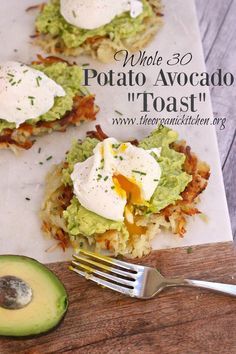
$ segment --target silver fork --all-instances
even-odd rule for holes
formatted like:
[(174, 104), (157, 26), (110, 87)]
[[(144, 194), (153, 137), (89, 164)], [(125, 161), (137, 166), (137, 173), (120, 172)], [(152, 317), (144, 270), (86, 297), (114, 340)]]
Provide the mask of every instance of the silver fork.
[(182, 286), (187, 286), (207, 289), (233, 296), (236, 296), (236, 285), (227, 284), (180, 278), (165, 278), (154, 268), (129, 263), (81, 249), (77, 254), (73, 255), (74, 259), (69, 269), (85, 278), (93, 281), (100, 285), (129, 296), (144, 299), (148, 299), (153, 297), (164, 289), (169, 287)]

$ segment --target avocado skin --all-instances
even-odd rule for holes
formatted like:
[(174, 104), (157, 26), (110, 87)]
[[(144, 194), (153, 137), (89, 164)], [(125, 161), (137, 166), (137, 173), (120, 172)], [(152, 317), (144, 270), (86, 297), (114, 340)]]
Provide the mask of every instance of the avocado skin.
[[(49, 280), (53, 286), (59, 297), (55, 306), (56, 307), (60, 306), (59, 310), (55, 318), (48, 323), (47, 319), (45, 317), (45, 323), (41, 324), (40, 326), (33, 324), (32, 327), (25, 328), (20, 325), (19, 328), (16, 326), (10, 327), (5, 325), (8, 321), (8, 316), (1, 316), (1, 306), (0, 309), (0, 336), (20, 338), (20, 337), (29, 338), (41, 335), (50, 332), (60, 325), (60, 323), (63, 319), (67, 311), (68, 307), (68, 295), (64, 286), (57, 276), (49, 269), (44, 265), (32, 258), (24, 256), (18, 255), (0, 255), (0, 276), (8, 275), (1, 273), (1, 265), (7, 262), (10, 264), (16, 263), (16, 265), (24, 264), (34, 269), (35, 273), (32, 274), (34, 278), (37, 277), (37, 272), (44, 274), (45, 279)], [(24, 309), (18, 310), (5, 310), (5, 314), (15, 311), (21, 311), (22, 315), (22, 324), (26, 320)], [(44, 294), (44, 286), (43, 282), (39, 285), (42, 289), (42, 294)], [(39, 313), (43, 313), (44, 309), (43, 307)], [(2, 325), (1, 321), (4, 323), (5, 329)], [(24, 276), (22, 273), (22, 280), (24, 280)], [(45, 304), (47, 303), (47, 299), (45, 299)], [(33, 293), (34, 291), (34, 287), (32, 287)], [(31, 305), (29, 304), (26, 308)]]

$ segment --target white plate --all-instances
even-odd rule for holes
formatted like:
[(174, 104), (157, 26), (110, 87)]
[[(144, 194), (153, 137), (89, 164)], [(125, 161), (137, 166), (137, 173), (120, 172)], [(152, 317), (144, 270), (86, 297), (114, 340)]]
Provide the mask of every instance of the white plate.
[[(40, 223), (38, 217), (38, 212), (43, 194), (44, 178), (51, 165), (62, 160), (66, 151), (70, 146), (73, 137), (83, 138), (87, 130), (93, 128), (94, 124), (84, 124), (81, 128), (71, 129), (65, 134), (57, 133), (39, 138), (31, 150), (23, 152), (18, 156), (14, 156), (10, 151), (0, 151), (0, 223), (1, 227), (0, 240), (0, 253), (24, 254), (38, 259), (43, 262), (48, 262), (64, 260), (70, 257), (71, 251), (63, 253), (60, 249), (51, 253), (45, 252), (54, 242), (44, 238), (40, 230)], [(180, 132), (180, 137), (186, 139), (194, 151), (211, 166), (211, 176), (207, 190), (203, 193), (199, 207), (209, 217), (209, 222), (205, 223), (198, 216), (189, 221), (187, 233), (183, 239), (167, 234), (158, 235), (153, 244), (154, 249), (227, 241), (231, 241), (232, 237), (224, 189), (215, 131), (213, 126), (192, 128), (186, 127), (173, 127)], [(204, 61), (194, 5), (193, 1), (178, 0), (174, 1), (165, 0), (165, 25), (161, 32), (146, 50), (148, 54), (155, 54), (156, 50), (166, 59), (176, 52), (184, 54), (190, 51), (193, 55), (193, 61), (183, 70), (200, 72), (205, 71)], [(42, 2), (29, 0), (22, 1), (10, 0), (1, 2), (0, 27), (0, 44), (2, 42), (0, 60), (19, 60), (30, 63), (40, 49), (31, 47), (29, 35), (33, 33), (35, 12), (26, 13), (25, 9), (29, 6)], [(133, 137), (140, 138), (146, 136), (154, 127), (135, 126), (121, 127), (113, 126), (111, 122), (116, 110), (129, 117), (140, 115), (140, 105), (128, 103), (127, 98), (127, 91), (142, 92), (141, 88), (100, 87), (94, 82), (90, 90), (96, 93), (98, 103), (101, 109), (97, 121), (107, 133), (121, 139)], [(197, 94), (204, 91), (207, 96), (206, 102), (198, 105), (199, 113), (202, 117), (212, 117), (212, 112), (209, 91), (189, 86), (181, 89), (179, 87), (153, 88), (153, 81), (160, 67), (149, 67), (147, 68), (136, 68), (135, 71), (144, 71), (148, 79), (147, 84), (143, 90), (153, 92), (157, 95), (178, 97), (188, 95), (192, 93)], [(80, 58), (77, 63), (90, 63), (90, 67), (100, 71), (122, 71), (121, 63), (102, 65), (88, 58)], [(150, 117), (161, 117), (154, 112), (150, 111)], [(46, 158), (50, 155), (54, 156), (52, 160), (45, 162)], [(183, 67), (178, 67), (174, 70), (182, 71)], [(162, 116), (174, 116), (165, 112)], [(38, 147), (42, 147), (42, 153), (38, 153)], [(44, 165), (39, 165), (39, 161), (44, 161)], [(170, 69), (163, 65), (164, 70)], [(27, 202), (26, 197), (32, 199)]]

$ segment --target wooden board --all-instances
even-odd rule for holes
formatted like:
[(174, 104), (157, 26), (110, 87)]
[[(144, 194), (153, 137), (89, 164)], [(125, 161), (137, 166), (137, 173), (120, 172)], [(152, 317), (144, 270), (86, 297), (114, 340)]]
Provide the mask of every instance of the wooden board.
[[(69, 271), (66, 263), (50, 264), (50, 268), (63, 280), (69, 294), (70, 304), (68, 312), (63, 322), (57, 329), (50, 333), (37, 338), (18, 340), (6, 338), (0, 338), (0, 354), (17, 353), (31, 354), (64, 353), (141, 353), (194, 354), (205, 353), (209, 354), (214, 353), (229, 354), (236, 353), (236, 339), (235, 335), (236, 317), (236, 298), (229, 297), (201, 290), (186, 288), (174, 288), (166, 290), (154, 299), (145, 301), (129, 298), (109, 290), (99, 287), (95, 284), (80, 277)], [(222, 244), (198, 246), (193, 248), (190, 254), (187, 248), (156, 251), (142, 260), (143, 264), (157, 267), (164, 275), (173, 276), (178, 275), (191, 278), (231, 283), (236, 283), (236, 252), (232, 243), (223, 243)]]
[[(202, 0), (195, 0), (201, 33), (207, 69), (212, 74), (217, 68), (221, 68), (225, 72), (231, 72), (235, 77), (236, 71), (236, 62), (235, 58), (236, 52), (236, 35), (235, 37), (236, 25), (235, 17), (236, 11), (236, 1), (232, 0), (223, 0), (225, 1), (215, 0), (210, 1)], [(234, 188), (236, 176), (236, 157), (235, 153), (236, 145), (236, 112), (235, 85), (228, 87), (211, 87), (211, 93), (214, 115), (216, 117), (227, 117), (226, 129), (220, 130), (220, 126), (216, 127), (225, 185), (234, 239), (236, 236), (236, 216), (235, 212), (236, 204), (236, 189)]]

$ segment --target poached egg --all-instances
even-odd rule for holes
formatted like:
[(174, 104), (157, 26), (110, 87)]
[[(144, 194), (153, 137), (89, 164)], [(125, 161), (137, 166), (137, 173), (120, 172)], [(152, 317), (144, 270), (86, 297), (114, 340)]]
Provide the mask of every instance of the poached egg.
[(111, 22), (116, 16), (120, 15), (125, 12), (129, 11), (132, 18), (139, 16), (143, 10), (143, 3), (139, 0), (114, 0), (116, 1), (108, 0), (60, 0), (60, 10), (61, 14), (67, 22), (77, 27), (84, 29), (92, 30)]
[(84, 161), (75, 164), (71, 178), (73, 182), (74, 193), (82, 206), (91, 211), (110, 220), (119, 221), (127, 220), (129, 224), (134, 224), (134, 216), (132, 212), (133, 205), (147, 205), (151, 198), (159, 182), (161, 175), (161, 169), (159, 164), (151, 153), (160, 156), (160, 149), (145, 150), (142, 148), (134, 146), (129, 143), (121, 143), (113, 138), (107, 138), (96, 146), (91, 157)]
[(42, 72), (19, 62), (9, 61), (4, 63), (0, 63), (0, 118), (12, 123), (15, 123), (17, 128), (24, 122), (29, 119), (34, 119), (49, 111), (53, 106), (55, 97), (61, 97), (66, 95), (64, 89), (54, 81), (47, 76)]

